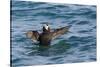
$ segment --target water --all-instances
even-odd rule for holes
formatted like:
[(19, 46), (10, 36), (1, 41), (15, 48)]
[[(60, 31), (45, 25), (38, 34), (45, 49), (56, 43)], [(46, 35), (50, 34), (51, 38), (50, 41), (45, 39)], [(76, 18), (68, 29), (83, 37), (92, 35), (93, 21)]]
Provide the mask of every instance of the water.
[[(13, 1), (11, 5), (12, 6), (11, 11), (11, 19), (12, 17), (11, 26), (12, 35), (11, 38), (11, 51), (12, 49), (11, 56), (12, 66), (31, 66), (38, 65), (53, 64), (72, 63), (87, 62), (91, 62), (96, 61), (96, 6), (94, 5), (84, 5), (66, 4), (58, 4), (52, 3), (54, 4), (49, 3), (26, 1)], [(70, 30), (70, 32), (63, 35), (52, 41), (51, 46), (49, 47), (40, 47), (34, 43), (29, 39), (26, 37), (25, 33), (30, 30), (37, 30), (41, 33), (41, 29), (44, 22), (49, 22), (51, 28), (54, 29), (61, 27), (68, 26), (70, 26), (69, 32)]]

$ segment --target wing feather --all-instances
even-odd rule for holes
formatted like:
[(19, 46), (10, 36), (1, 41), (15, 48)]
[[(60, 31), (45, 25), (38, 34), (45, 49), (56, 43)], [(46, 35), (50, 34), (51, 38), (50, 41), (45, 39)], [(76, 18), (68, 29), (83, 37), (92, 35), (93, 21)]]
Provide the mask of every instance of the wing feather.
[(59, 28), (53, 31), (52, 33), (53, 37), (52, 38), (54, 39), (58, 37), (59, 36), (60, 36), (65, 33), (68, 32), (69, 28), (67, 27), (61, 27), (63, 28)]
[(27, 37), (30, 38), (34, 41), (34, 40), (38, 41), (39, 35), (40, 34), (36, 31), (28, 31), (26, 34)]

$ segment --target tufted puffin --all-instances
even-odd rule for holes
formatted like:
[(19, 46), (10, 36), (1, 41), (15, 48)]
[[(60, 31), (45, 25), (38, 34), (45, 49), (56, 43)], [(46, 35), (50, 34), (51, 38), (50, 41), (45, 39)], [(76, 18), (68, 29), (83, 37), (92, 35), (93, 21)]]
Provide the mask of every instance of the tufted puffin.
[(50, 45), (51, 41), (52, 40), (58, 37), (67, 32), (68, 32), (68, 28), (69, 29), (67, 26), (56, 29), (52, 31), (49, 26), (48, 24), (45, 24), (42, 29), (42, 33), (38, 33), (38, 31), (28, 31), (26, 34), (26, 36), (34, 41), (34, 40), (39, 42), (40, 45), (46, 46)]

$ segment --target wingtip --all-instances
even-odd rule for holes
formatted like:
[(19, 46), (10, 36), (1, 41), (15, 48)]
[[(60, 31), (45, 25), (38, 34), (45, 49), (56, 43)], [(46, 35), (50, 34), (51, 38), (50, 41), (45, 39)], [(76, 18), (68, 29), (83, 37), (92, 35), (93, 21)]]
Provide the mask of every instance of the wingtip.
[(65, 27), (69, 29), (69, 28), (73, 25), (70, 25), (68, 26)]
[(33, 31), (28, 31), (27, 33), (26, 31), (26, 36), (29, 38), (31, 38), (33, 33), (31, 32)]

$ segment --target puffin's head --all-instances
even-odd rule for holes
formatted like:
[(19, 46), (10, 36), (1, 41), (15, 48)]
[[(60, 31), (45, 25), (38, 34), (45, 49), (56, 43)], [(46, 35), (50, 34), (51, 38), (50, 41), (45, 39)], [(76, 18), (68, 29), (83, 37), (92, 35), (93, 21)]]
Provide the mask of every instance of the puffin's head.
[(43, 27), (43, 32), (50, 32), (50, 29), (48, 24), (44, 24)]

